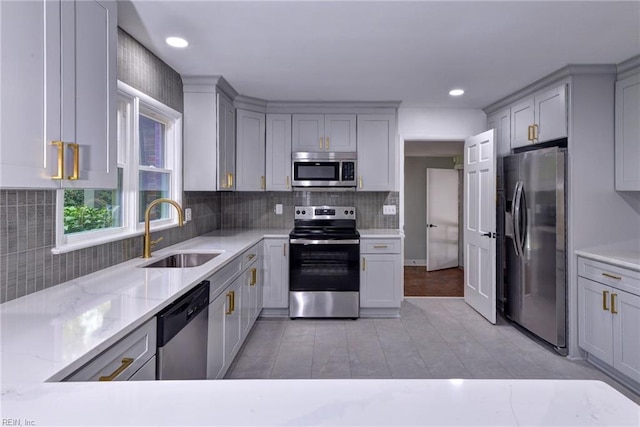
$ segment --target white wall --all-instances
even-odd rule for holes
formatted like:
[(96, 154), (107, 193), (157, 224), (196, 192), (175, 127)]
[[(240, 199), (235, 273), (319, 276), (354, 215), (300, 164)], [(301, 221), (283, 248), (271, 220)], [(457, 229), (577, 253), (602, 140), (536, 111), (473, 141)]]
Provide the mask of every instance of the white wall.
[(449, 109), (427, 108), (402, 108), (398, 108), (398, 129), (399, 139), (396, 154), (396, 176), (397, 188), (400, 193), (400, 209), (399, 228), (404, 231), (404, 218), (413, 212), (405, 212), (404, 177), (404, 142), (408, 140), (437, 141), (459, 141), (486, 130), (486, 115), (481, 109)]

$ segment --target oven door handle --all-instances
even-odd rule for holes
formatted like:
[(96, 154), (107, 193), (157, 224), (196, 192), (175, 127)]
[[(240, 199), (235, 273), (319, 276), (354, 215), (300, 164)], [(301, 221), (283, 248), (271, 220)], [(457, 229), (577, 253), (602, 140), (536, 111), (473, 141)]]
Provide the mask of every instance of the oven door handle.
[(302, 239), (290, 239), (290, 244), (315, 245), (352, 245), (360, 243), (359, 239), (332, 240), (324, 240)]

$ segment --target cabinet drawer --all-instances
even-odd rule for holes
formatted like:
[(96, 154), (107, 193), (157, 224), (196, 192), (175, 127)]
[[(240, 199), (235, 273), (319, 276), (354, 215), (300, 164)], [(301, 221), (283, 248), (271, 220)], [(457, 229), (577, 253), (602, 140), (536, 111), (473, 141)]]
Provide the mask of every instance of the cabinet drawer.
[(155, 317), (106, 350), (66, 379), (64, 381), (126, 381), (132, 376), (155, 355), (156, 347), (156, 321)]
[(361, 247), (360, 252), (369, 254), (382, 253), (400, 253), (400, 239), (361, 239)]
[(578, 256), (578, 275), (636, 295), (640, 295), (640, 272), (634, 271), (624, 268), (584, 258)]
[(227, 287), (240, 273), (242, 271), (243, 261), (243, 257), (236, 257), (224, 267), (208, 279), (210, 282), (210, 302), (219, 295), (221, 291)]
[(242, 257), (242, 271), (246, 270), (249, 266), (261, 258), (261, 251), (263, 243), (259, 242), (249, 249), (250, 250), (245, 251)]

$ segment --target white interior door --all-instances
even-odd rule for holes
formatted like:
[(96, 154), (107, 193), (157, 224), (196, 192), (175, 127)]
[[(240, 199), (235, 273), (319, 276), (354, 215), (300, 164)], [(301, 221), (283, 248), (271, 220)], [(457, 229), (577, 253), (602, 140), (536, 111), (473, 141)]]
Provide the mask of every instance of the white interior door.
[(495, 168), (496, 162), (494, 130), (490, 130), (465, 140), (464, 155), (463, 223), (464, 265), (464, 301), (495, 325), (496, 322), (496, 172)]
[(453, 169), (439, 169), (427, 168), (426, 177), (426, 270), (430, 271), (458, 267), (458, 172)]

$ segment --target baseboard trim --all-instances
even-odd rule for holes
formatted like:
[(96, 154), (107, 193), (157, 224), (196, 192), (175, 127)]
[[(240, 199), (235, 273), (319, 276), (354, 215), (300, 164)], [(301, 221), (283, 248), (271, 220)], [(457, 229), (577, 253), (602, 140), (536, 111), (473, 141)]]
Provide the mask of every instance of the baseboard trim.
[(404, 262), (404, 266), (422, 266), (426, 267), (426, 260), (410, 259), (405, 259)]

